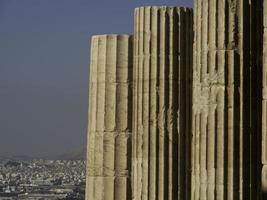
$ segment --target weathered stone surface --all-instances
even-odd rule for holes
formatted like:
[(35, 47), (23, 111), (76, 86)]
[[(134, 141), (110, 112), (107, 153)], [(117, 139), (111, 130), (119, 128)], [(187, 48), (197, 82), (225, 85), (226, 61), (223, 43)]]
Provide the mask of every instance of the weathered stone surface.
[(261, 1), (223, 0), (210, 1), (202, 0), (195, 0), (194, 19), (195, 28), (193, 82), (193, 92), (192, 131), (193, 135), (192, 150), (193, 165), (192, 180), (192, 199), (206, 199), (211, 200), (236, 199), (259, 199), (260, 167), (261, 99), (261, 47), (262, 5)]
[(132, 41), (130, 36), (124, 35), (101, 35), (92, 37), (91, 48), (90, 81), (89, 112), (88, 140), (87, 153), (87, 172), (86, 195), (86, 200), (122, 200), (131, 199), (130, 175), (131, 165), (131, 139), (132, 119), (131, 115), (132, 111), (132, 92), (131, 88), (132, 80)]
[[(130, 37), (113, 35), (95, 36), (92, 40), (88, 142), (86, 198), (92, 200), (101, 199), (120, 200), (130, 199), (137, 200), (190, 200), (254, 200), (267, 199), (267, 0), (252, 1), (234, 0), (195, 0), (194, 17), (194, 33), (192, 9), (166, 6), (158, 7), (142, 7), (135, 9), (134, 39), (132, 48)], [(130, 87), (133, 81), (133, 93)]]
[(165, 6), (163, 7), (142, 7), (135, 9), (134, 48), (134, 74), (133, 83), (134, 87), (133, 98), (134, 103), (133, 110), (134, 115), (133, 122), (133, 149), (132, 172), (133, 200), (157, 199), (161, 200), (184, 199), (188, 199), (190, 195), (190, 137), (191, 105), (191, 88), (192, 60), (193, 22), (192, 9)]

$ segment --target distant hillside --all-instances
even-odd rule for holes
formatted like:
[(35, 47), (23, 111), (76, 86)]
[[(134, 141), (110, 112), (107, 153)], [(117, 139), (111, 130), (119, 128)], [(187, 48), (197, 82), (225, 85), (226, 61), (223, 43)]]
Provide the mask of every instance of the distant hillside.
[(23, 160), (23, 161), (36, 159), (36, 158), (28, 156), (22, 155), (16, 155), (14, 156), (0, 156), (0, 160)]
[(86, 158), (86, 147), (82, 147), (70, 150), (64, 153), (59, 155), (49, 156), (34, 156), (16, 155), (0, 155), (0, 161), (15, 160), (19, 160), (23, 161), (30, 160), (39, 159), (56, 160), (85, 160)]
[(54, 159), (63, 160), (85, 160), (86, 158), (86, 147), (83, 147), (75, 149), (69, 151), (65, 153), (55, 157)]

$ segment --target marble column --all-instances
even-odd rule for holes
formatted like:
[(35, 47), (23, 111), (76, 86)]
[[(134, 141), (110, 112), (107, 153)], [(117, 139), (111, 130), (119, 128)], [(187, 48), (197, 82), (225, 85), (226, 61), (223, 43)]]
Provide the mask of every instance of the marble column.
[(190, 155), (191, 101), (191, 96), (193, 24), (193, 14), (192, 9), (166, 6), (158, 7), (136, 7), (134, 15), (134, 46), (133, 83), (134, 87), (133, 94), (133, 143), (132, 177), (133, 195), (133, 200), (160, 200), (189, 199), (190, 193), (190, 180), (191, 164)]
[(122, 200), (131, 199), (131, 171), (131, 140), (132, 118), (132, 38), (127, 35), (98, 35), (92, 37), (91, 48), (90, 80), (89, 99), (89, 120), (88, 135), (87, 158), (87, 169), (86, 200)]
[(260, 1), (226, 0), (195, 0), (194, 15), (194, 29), (195, 33), (194, 46), (193, 89), (193, 108), (192, 119), (193, 139), (192, 152), (193, 164), (192, 187), (192, 199), (225, 200), (258, 199), (260, 163), (260, 149), (261, 115), (261, 84), (260, 43), (260, 39), (256, 35), (261, 35), (261, 8)]

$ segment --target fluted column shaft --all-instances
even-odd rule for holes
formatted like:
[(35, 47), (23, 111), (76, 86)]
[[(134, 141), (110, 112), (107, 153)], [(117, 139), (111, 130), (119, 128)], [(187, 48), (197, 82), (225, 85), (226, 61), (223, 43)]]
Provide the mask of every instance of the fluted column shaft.
[(87, 152), (87, 172), (86, 195), (86, 200), (122, 200), (131, 199), (130, 175), (131, 165), (131, 143), (132, 113), (132, 93), (131, 89), (132, 79), (132, 45), (131, 37), (126, 35), (101, 35), (101, 36), (92, 36), (91, 49), (90, 80), (89, 113), (88, 141)]
[[(241, 59), (237, 56), (243, 54), (240, 50), (240, 40), (236, 40), (237, 32), (241, 25), (241, 23), (238, 12), (239, 5), (232, 1), (232, 5), (227, 4), (225, 0), (213, 0), (209, 1), (199, 0), (195, 0), (194, 22), (195, 26), (194, 53), (193, 84), (193, 109), (192, 113), (193, 119), (192, 132), (193, 136), (192, 149), (193, 168), (192, 179), (192, 199), (223, 200), (225, 195), (225, 188), (228, 183), (229, 194), (228, 199), (235, 199), (233, 196), (234, 187), (239, 192), (239, 168), (241, 160), (233, 160), (234, 154), (240, 154), (239, 148), (234, 153), (234, 142), (240, 142), (234, 139), (234, 133), (237, 140), (239, 136), (242, 123), (240, 105), (241, 96), (234, 97), (236, 91), (242, 84), (238, 76), (234, 82), (235, 73), (242, 74), (242, 70), (239, 67)], [(236, 124), (233, 123), (234, 113), (236, 116)]]
[(134, 89), (133, 148), (132, 178), (133, 188), (133, 200), (146, 200), (144, 199), (157, 200), (187, 199), (190, 195), (190, 150), (189, 146), (190, 142), (191, 100), (191, 85), (190, 85), (192, 69), (192, 36), (193, 38), (192, 21), (192, 9), (173, 7), (142, 7), (135, 9), (134, 48)]
[(261, 123), (259, 125), (261, 108), (261, 88), (261, 79), (260, 48), (259, 50), (260, 38), (256, 37), (256, 31), (260, 31), (260, 1), (226, 0), (195, 0), (194, 21), (195, 27), (193, 81), (193, 132), (193, 142), (192, 153), (193, 163), (192, 188), (192, 199), (225, 200), (258, 199), (259, 177), (259, 164)]

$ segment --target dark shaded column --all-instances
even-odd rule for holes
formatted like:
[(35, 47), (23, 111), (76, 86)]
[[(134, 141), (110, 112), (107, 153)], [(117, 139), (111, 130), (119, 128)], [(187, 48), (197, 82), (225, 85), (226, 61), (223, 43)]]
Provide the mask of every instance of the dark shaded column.
[(190, 185), (191, 165), (190, 158), (191, 98), (192, 52), (192, 39), (193, 35), (192, 24), (192, 9), (162, 6), (164, 7), (142, 7), (135, 9), (134, 53), (134, 108), (133, 131), (133, 178), (133, 199), (137, 200), (154, 199), (162, 200), (181, 199), (189, 199), (190, 195)]

